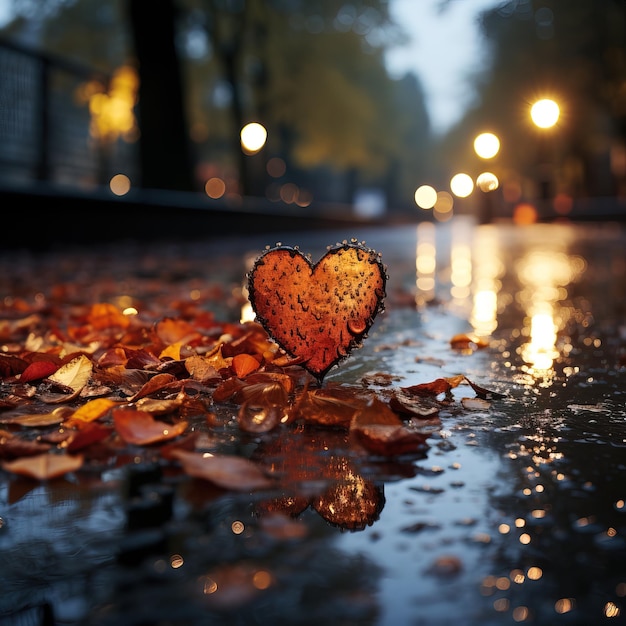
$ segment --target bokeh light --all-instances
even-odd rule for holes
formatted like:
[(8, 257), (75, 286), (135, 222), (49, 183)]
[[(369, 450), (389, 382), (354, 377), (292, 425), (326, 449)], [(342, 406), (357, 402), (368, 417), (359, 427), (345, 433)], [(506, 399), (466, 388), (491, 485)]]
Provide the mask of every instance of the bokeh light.
[(474, 141), (474, 149), (476, 154), (483, 159), (489, 159), (494, 157), (499, 152), (500, 146), (499, 138), (493, 133), (486, 132), (478, 135)]
[(273, 178), (279, 178), (286, 174), (286, 163), (282, 158), (278, 157), (273, 157), (268, 160), (266, 166), (266, 170), (269, 175)]
[(468, 197), (472, 192), (474, 188), (474, 183), (472, 178), (467, 173), (458, 173), (453, 176), (450, 182), (450, 188), (454, 195), (460, 198)]
[(218, 177), (211, 177), (205, 184), (205, 192), (207, 196), (213, 199), (221, 198), (225, 194), (226, 190), (226, 185), (224, 180)]
[(499, 181), (496, 175), (490, 172), (483, 172), (478, 176), (476, 181), (476, 185), (481, 191), (486, 192), (493, 191), (499, 188)]
[(115, 195), (120, 196), (126, 195), (130, 190), (131, 186), (131, 182), (128, 176), (121, 174), (116, 174), (110, 179), (109, 186), (111, 190)]
[(252, 122), (245, 125), (242, 129), (240, 134), (241, 144), (245, 152), (252, 154), (259, 152), (263, 147), (267, 139), (267, 131), (264, 126), (256, 122)]
[(556, 124), (560, 115), (560, 110), (558, 104), (554, 101), (550, 99), (541, 99), (532, 105), (530, 113), (533, 123), (540, 128), (550, 128)]
[(431, 209), (434, 207), (437, 200), (437, 192), (431, 185), (420, 185), (415, 192), (414, 197), (416, 205), (422, 209)]

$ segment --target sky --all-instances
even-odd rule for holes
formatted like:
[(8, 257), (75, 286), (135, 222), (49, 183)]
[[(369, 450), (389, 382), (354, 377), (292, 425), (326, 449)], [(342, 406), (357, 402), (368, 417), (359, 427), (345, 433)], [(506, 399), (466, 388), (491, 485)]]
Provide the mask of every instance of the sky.
[(479, 12), (502, 3), (497, 0), (450, 0), (444, 12), (437, 11), (442, 0), (390, 0), (391, 16), (404, 27), (412, 40), (409, 44), (388, 53), (386, 60), (390, 73), (395, 76), (402, 76), (408, 71), (413, 71), (418, 75), (424, 87), (427, 107), (434, 132), (441, 134), (445, 132), (462, 117), (465, 107), (471, 102), (473, 94), (465, 79), (469, 72), (481, 67), (485, 60), (477, 19)]

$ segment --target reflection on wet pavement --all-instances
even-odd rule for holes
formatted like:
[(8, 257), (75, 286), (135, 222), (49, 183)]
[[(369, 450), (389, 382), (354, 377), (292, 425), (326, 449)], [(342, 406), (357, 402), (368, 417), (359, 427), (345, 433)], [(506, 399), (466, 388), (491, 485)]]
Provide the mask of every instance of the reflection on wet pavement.
[[(139, 464), (133, 479), (111, 467), (101, 474), (39, 485), (22, 479), (0, 481), (1, 618), (19, 607), (24, 618), (40, 616), (51, 603), (60, 622), (93, 625), (154, 623), (269, 624), (468, 624), (620, 624), (626, 619), (626, 383), (624, 314), (626, 310), (626, 235), (616, 226), (537, 225), (521, 228), (509, 224), (481, 225), (455, 218), (449, 222), (358, 233), (308, 234), (299, 241), (280, 239), (318, 257), (329, 243), (355, 236), (380, 252), (389, 269), (387, 306), (361, 349), (328, 375), (327, 382), (406, 387), (461, 374), (484, 388), (502, 394), (483, 405), (462, 402), (476, 395), (466, 383), (453, 387), (424, 453), (395, 463), (344, 456), (337, 432), (323, 439), (241, 436), (225, 427), (222, 444), (247, 456), (259, 455), (299, 486), (294, 492), (273, 497), (226, 494), (199, 481), (182, 481)], [(144, 257), (131, 277), (128, 262), (141, 252), (135, 248), (105, 264), (89, 263), (93, 279), (108, 266), (109, 282), (92, 280), (95, 301), (139, 292), (160, 298), (207, 289), (211, 255), (229, 256), (222, 282), (241, 289), (247, 259), (274, 241), (247, 240), (201, 250), (176, 248)], [(486, 348), (454, 349), (449, 340), (460, 332), (487, 340)], [(2, 294), (26, 289), (8, 274), (9, 260), (3, 260)], [(68, 261), (39, 273), (43, 289), (54, 273), (75, 271)], [(220, 312), (239, 320), (238, 298), (223, 297)], [(280, 466), (282, 446), (300, 447), (288, 466)], [(128, 508), (129, 479), (138, 497)]]

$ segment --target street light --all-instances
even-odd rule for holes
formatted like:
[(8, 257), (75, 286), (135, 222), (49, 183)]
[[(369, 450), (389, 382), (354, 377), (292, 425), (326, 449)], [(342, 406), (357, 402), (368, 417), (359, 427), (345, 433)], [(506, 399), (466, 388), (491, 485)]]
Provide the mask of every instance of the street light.
[[(539, 140), (537, 160), (537, 176), (539, 188), (539, 197), (544, 209), (548, 209), (548, 204), (552, 194), (553, 163), (548, 153), (548, 147), (545, 136), (541, 136)], [(530, 113), (531, 119), (535, 126), (541, 130), (548, 130), (552, 128), (557, 124), (560, 114), (560, 109), (557, 103), (548, 97), (537, 101), (531, 106)]]

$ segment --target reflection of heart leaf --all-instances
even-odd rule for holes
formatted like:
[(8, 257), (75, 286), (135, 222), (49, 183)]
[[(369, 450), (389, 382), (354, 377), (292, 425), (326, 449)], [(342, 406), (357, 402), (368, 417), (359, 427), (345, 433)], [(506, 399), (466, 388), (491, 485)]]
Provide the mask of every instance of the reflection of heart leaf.
[(315, 265), (297, 249), (282, 245), (266, 250), (258, 259), (248, 276), (250, 301), (258, 320), (277, 343), (292, 356), (301, 359), (303, 366), (321, 382), (329, 369), (347, 357), (353, 349), (359, 346), (383, 305), (387, 275), (385, 268), (376, 252), (353, 240), (330, 248)]

